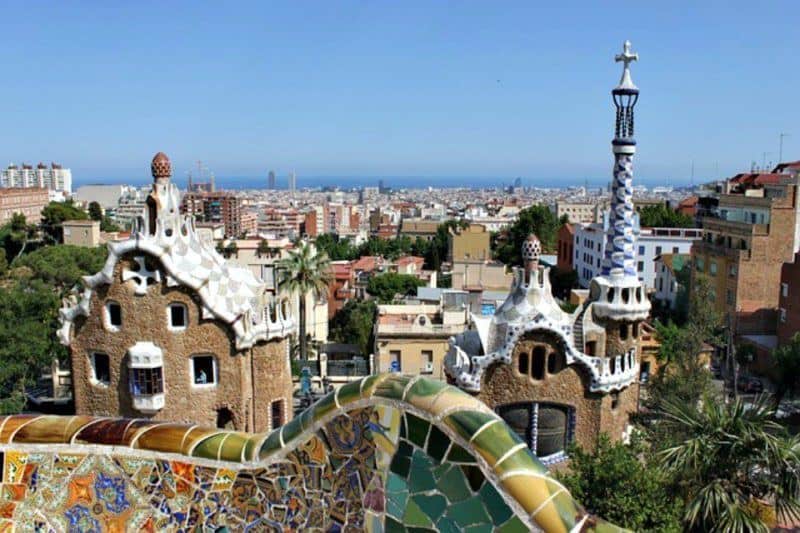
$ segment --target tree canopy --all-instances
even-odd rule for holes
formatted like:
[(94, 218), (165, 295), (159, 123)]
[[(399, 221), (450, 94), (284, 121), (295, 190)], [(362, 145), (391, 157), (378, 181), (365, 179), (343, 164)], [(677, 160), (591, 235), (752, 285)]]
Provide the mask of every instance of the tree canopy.
[(558, 230), (566, 220), (566, 216), (560, 221), (547, 205), (540, 204), (521, 210), (517, 219), (509, 228), (497, 235), (495, 239), (496, 243), (495, 258), (508, 265), (521, 265), (522, 261), (521, 254), (522, 243), (533, 233), (540, 239), (544, 252), (553, 252), (556, 248)]
[(392, 302), (396, 294), (405, 295), (413, 295), (417, 287), (424, 286), (425, 282), (414, 276), (408, 274), (387, 273), (375, 276), (369, 279), (367, 287), (367, 292), (374, 297), (381, 303), (388, 303)]
[(350, 300), (331, 318), (329, 329), (329, 337), (335, 342), (359, 345), (362, 354), (366, 356), (372, 352), (373, 346), (373, 332), (377, 314), (377, 307), (373, 301)]
[(639, 211), (640, 227), (692, 227), (695, 225), (692, 217), (685, 215), (667, 207), (665, 203), (664, 204), (652, 205), (643, 206)]
[(48, 285), (56, 288), (59, 293), (64, 293), (80, 282), (81, 276), (93, 274), (102, 269), (107, 257), (107, 249), (103, 247), (91, 248), (67, 245), (54, 245), (40, 248), (19, 258), (12, 263), (12, 267), (29, 267), (33, 274), (33, 278), (41, 281)]
[(85, 220), (89, 219), (89, 215), (79, 207), (75, 205), (71, 199), (64, 202), (50, 202), (42, 211), (42, 218), (41, 225), (46, 237), (53, 243), (58, 243), (62, 241), (62, 231), (60, 224), (67, 220)]
[(558, 479), (563, 482), (575, 498), (593, 512), (617, 525), (636, 531), (679, 532), (681, 503), (670, 491), (667, 477), (656, 462), (640, 460), (646, 449), (640, 440), (630, 445), (611, 442), (607, 435), (601, 434), (595, 453), (589, 453), (576, 446), (571, 448), (569, 453), (571, 458), (569, 471), (557, 474)]

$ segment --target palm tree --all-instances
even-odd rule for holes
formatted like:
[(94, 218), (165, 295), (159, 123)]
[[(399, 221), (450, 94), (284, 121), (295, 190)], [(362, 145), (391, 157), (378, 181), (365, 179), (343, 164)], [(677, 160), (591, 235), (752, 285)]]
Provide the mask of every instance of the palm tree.
[(688, 531), (767, 532), (775, 520), (800, 520), (800, 436), (790, 437), (782, 426), (773, 420), (774, 410), (766, 396), (759, 397), (749, 406), (738, 399), (727, 405), (707, 395), (698, 407), (688, 404), (667, 403), (662, 409), (662, 423), (686, 436), (685, 441), (659, 452), (664, 468), (675, 476), (676, 483), (685, 498), (684, 525)]
[(303, 362), (307, 361), (308, 350), (306, 332), (306, 323), (305, 300), (307, 294), (311, 293), (317, 298), (322, 298), (326, 295), (331, 277), (330, 263), (326, 254), (318, 252), (308, 242), (303, 242), (294, 250), (290, 251), (288, 256), (277, 263), (278, 268), (284, 272), (279, 286), (288, 292), (299, 294), (299, 334), (300, 358)]

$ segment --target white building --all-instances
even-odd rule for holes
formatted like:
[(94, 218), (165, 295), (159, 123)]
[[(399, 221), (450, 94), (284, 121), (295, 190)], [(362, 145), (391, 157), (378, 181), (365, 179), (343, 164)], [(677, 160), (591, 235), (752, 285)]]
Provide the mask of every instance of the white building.
[(71, 170), (63, 168), (60, 164), (53, 163), (48, 167), (42, 163), (38, 164), (35, 169), (30, 164), (22, 164), (20, 167), (12, 163), (0, 173), (0, 187), (7, 188), (29, 188), (34, 187), (43, 188), (56, 191), (62, 191), (67, 194), (71, 194), (72, 188), (72, 181)]
[(121, 196), (115, 209), (107, 211), (116, 223), (126, 229), (130, 227), (133, 221), (136, 217), (141, 216), (149, 190), (145, 188), (128, 187)]
[(675, 309), (679, 286), (677, 275), (689, 262), (691, 256), (687, 254), (677, 254), (665, 253), (656, 257), (655, 262), (656, 277), (654, 286), (655, 290), (654, 298), (670, 309)]
[[(636, 237), (637, 263), (636, 267), (639, 278), (650, 291), (656, 288), (656, 274), (655, 257), (664, 254), (690, 254), (692, 242), (702, 238), (702, 230), (695, 228), (639, 228), (638, 216), (634, 216), (634, 233)], [(585, 288), (589, 287), (591, 279), (602, 274), (602, 263), (605, 253), (607, 218), (606, 214), (603, 224), (592, 224), (576, 225), (575, 230), (574, 265), (580, 285)]]
[(120, 199), (131, 187), (121, 184), (91, 184), (81, 186), (76, 189), (75, 198), (78, 202), (88, 204), (92, 202), (96, 202), (105, 210), (113, 210), (117, 208)]

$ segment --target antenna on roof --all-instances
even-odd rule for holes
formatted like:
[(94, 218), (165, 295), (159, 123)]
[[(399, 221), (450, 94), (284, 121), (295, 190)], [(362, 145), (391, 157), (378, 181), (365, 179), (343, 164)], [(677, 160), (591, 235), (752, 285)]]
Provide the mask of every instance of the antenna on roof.
[(779, 136), (779, 153), (778, 164), (779, 164), (783, 163), (783, 155), (782, 157), (783, 149), (783, 142), (784, 138), (790, 136), (790, 134), (786, 133), (780, 133)]

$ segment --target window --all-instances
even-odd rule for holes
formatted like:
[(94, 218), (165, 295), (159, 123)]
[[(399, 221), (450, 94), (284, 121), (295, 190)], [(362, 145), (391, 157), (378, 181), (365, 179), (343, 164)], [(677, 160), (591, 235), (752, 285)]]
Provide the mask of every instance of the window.
[(541, 346), (536, 346), (533, 350), (531, 360), (531, 370), (530, 374), (534, 379), (539, 380), (544, 379), (545, 375), (546, 351), (545, 347)]
[(520, 403), (502, 406), (497, 409), (498, 413), (510, 427), (528, 446), (537, 457), (548, 465), (566, 459), (565, 451), (569, 443), (573, 440), (574, 424), (574, 411), (568, 407), (555, 404), (539, 403)]
[(643, 272), (644, 268), (644, 263), (643, 261), (639, 261), (637, 264), (637, 271), (639, 272)]
[(389, 354), (389, 370), (392, 372), (401, 372), (401, 351), (397, 350), (392, 350)]
[(271, 429), (275, 429), (283, 425), (284, 421), (284, 401), (281, 399), (272, 401), (270, 405), (270, 413)]
[(729, 276), (731, 277), (735, 277), (737, 274), (737, 266), (733, 264), (729, 266)]
[(90, 362), (92, 370), (91, 380), (94, 384), (108, 386), (110, 381), (110, 359), (108, 355), (103, 353), (93, 353), (90, 357)]
[(788, 283), (781, 283), (781, 296), (784, 297), (788, 297), (788, 290), (789, 288)]
[(661, 254), (662, 252), (662, 247), (660, 246), (656, 246), (655, 249), (655, 255), (657, 256)]
[(696, 270), (699, 272), (703, 272), (704, 270), (704, 261), (702, 257), (697, 257), (695, 261)]
[(585, 345), (585, 351), (586, 355), (594, 356), (596, 352), (597, 342), (598, 341), (587, 341)]
[(618, 392), (614, 392), (610, 394), (611, 398), (611, 408), (612, 410), (616, 410), (618, 408), (619, 404), (619, 394)]
[(626, 340), (628, 337), (628, 325), (626, 324), (620, 324), (619, 329), (619, 336), (621, 340)]
[(547, 361), (547, 370), (548, 374), (553, 375), (561, 371), (566, 365), (565, 359), (560, 352), (554, 351), (549, 353)]
[(194, 356), (190, 359), (191, 363), (192, 381), (194, 386), (213, 385), (217, 384), (217, 376), (215, 358), (211, 355), (197, 355), (199, 356)]
[(787, 314), (786, 309), (782, 308), (779, 310), (780, 316), (780, 321), (781, 323), (785, 323), (786, 322)]
[(122, 312), (120, 304), (116, 302), (111, 301), (106, 304), (106, 318), (107, 328), (115, 332), (122, 324)]
[(716, 262), (712, 260), (709, 265), (709, 273), (712, 275), (716, 275), (717, 271), (717, 264)]
[(640, 371), (640, 383), (647, 383), (649, 379), (650, 371), (650, 367), (651, 365), (649, 361), (641, 362)]
[(135, 396), (163, 394), (163, 379), (161, 366), (154, 368), (130, 368), (130, 393)]
[(422, 350), (421, 354), (422, 358), (422, 365), (423, 365), (421, 373), (424, 374), (433, 374), (433, 351), (429, 350)]
[(188, 320), (188, 312), (186, 306), (180, 303), (173, 303), (168, 306), (169, 322), (169, 328), (173, 330), (182, 330), (186, 328)]
[(678, 248), (677, 246), (672, 248), (672, 253), (674, 254), (678, 254), (679, 252), (679, 246)]
[(639, 255), (645, 255), (645, 247), (642, 245), (640, 245), (639, 248)]
[(734, 294), (732, 290), (731, 289), (727, 289), (726, 294), (726, 303), (731, 306), (734, 302)]

